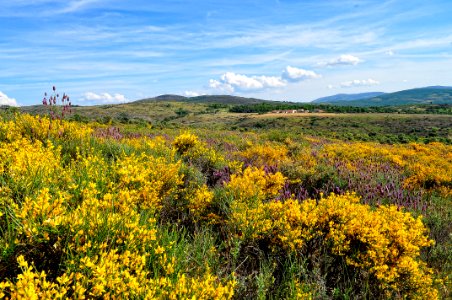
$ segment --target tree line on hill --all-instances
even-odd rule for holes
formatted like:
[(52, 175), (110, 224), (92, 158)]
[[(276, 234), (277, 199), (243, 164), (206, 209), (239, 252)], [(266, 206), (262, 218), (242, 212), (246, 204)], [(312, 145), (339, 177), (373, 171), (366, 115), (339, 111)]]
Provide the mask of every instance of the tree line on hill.
[(418, 105), (396, 106), (377, 106), (367, 107), (345, 106), (339, 106), (327, 104), (295, 103), (258, 103), (256, 104), (244, 104), (231, 106), (228, 112), (241, 113), (258, 113), (262, 114), (271, 112), (297, 110), (297, 111), (312, 112), (316, 112), (320, 111), (330, 113), (395, 113), (418, 114), (452, 114), (452, 104), (426, 104)]

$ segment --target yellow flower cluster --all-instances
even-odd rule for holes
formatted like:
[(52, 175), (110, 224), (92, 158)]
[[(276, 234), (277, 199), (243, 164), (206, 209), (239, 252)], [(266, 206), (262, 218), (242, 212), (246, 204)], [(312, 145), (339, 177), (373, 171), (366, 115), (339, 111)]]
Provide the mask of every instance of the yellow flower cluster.
[(283, 162), (287, 160), (288, 151), (286, 147), (282, 145), (251, 145), (245, 150), (240, 152), (239, 155), (247, 162), (257, 167), (278, 165)]
[(227, 186), (236, 199), (242, 199), (246, 201), (248, 199), (257, 199), (261, 201), (267, 199), (274, 197), (278, 195), (285, 182), (285, 177), (279, 172), (273, 173), (267, 173), (262, 168), (250, 167), (245, 169), (242, 173), (232, 175), (230, 181)]
[(65, 273), (57, 277), (54, 282), (48, 281), (45, 271), (35, 272), (22, 255), (17, 258), (22, 271), (18, 276), (15, 284), (8, 281), (0, 282), (0, 298), (23, 299), (85, 299), (94, 298), (115, 299), (119, 298), (126, 299), (132, 298), (149, 299), (213, 299), (219, 300), (232, 298), (234, 292), (235, 280), (230, 280), (224, 284), (219, 282), (217, 278), (208, 272), (197, 278), (189, 278), (184, 274), (179, 273), (173, 278), (163, 276), (155, 278), (150, 278), (150, 272), (145, 270), (147, 257), (134, 254), (127, 251), (119, 255), (115, 249), (107, 252), (102, 252), (93, 259), (86, 257), (81, 259), (77, 272)]
[(216, 277), (211, 275), (210, 273), (206, 273), (203, 277), (199, 278), (188, 278), (183, 274), (179, 276), (173, 290), (168, 294), (168, 299), (214, 299), (218, 300), (227, 299), (231, 299), (234, 293), (234, 289), (236, 285), (236, 280), (231, 280), (224, 284), (219, 284)]
[(156, 209), (160, 208), (162, 199), (177, 191), (177, 187), (182, 183), (182, 176), (179, 174), (180, 162), (173, 163), (162, 157), (154, 157), (150, 155), (142, 154), (138, 156), (133, 154), (130, 156), (123, 156), (117, 162), (114, 169), (118, 177), (118, 184), (117, 189), (132, 198), (134, 203), (140, 205), (141, 208), (150, 209), (148, 208)]
[(65, 200), (62, 195), (56, 196), (51, 195), (48, 188), (44, 188), (42, 191), (41, 189), (36, 197), (27, 197), (22, 201), (21, 205), (11, 201), (9, 204), (11, 209), (18, 221), (20, 221), (21, 225), (19, 233), (24, 237), (29, 240), (49, 239), (48, 233), (55, 231), (62, 222), (64, 215), (65, 217), (66, 210), (64, 206)]
[(173, 145), (177, 153), (179, 153), (185, 161), (195, 165), (201, 169), (206, 170), (214, 168), (219, 168), (225, 164), (225, 160), (223, 156), (213, 149), (207, 146), (206, 143), (199, 141), (197, 136), (193, 134), (186, 132), (176, 137), (173, 142)]
[[(18, 275), (17, 280), (14, 284), (7, 282), (0, 282), (0, 298), (4, 298), (6, 296), (5, 292), (8, 292), (10, 299), (31, 299), (35, 300), (46, 299), (65, 299), (68, 291), (64, 284), (60, 285), (56, 283), (47, 281), (45, 271), (38, 273), (34, 272), (32, 266), (31, 268), (23, 256), (18, 256), (18, 263), (22, 271), (22, 273)], [(57, 280), (61, 281), (60, 276)], [(82, 298), (76, 297), (79, 299), (84, 299)]]
[(82, 140), (90, 137), (93, 129), (88, 126), (62, 120), (51, 120), (47, 117), (33, 116), (25, 114), (17, 114), (14, 119), (6, 122), (0, 122), (0, 141), (13, 141), (22, 138), (22, 137), (31, 139), (44, 141), (50, 138), (56, 138), (64, 140)]
[(302, 282), (299, 282), (298, 280), (295, 280), (294, 284), (293, 282), (293, 288), (294, 290), (292, 294), (293, 294), (293, 299), (301, 299), (310, 300), (314, 299), (314, 296), (312, 292), (311, 291), (312, 287)]
[[(41, 141), (37, 140), (33, 142), (28, 139), (21, 138), (8, 143), (4, 143), (0, 144), (0, 172), (7, 176), (21, 188), (26, 188), (36, 183), (36, 179), (42, 179), (40, 183), (45, 185), (58, 183), (60, 179), (57, 175), (62, 169), (60, 160), (61, 154), (61, 147), (55, 148), (51, 142), (44, 145)], [(40, 163), (36, 163), (38, 160)]]
[(402, 292), (415, 298), (438, 298), (437, 291), (431, 287), (433, 283), (431, 272), (419, 258), (421, 248), (432, 245), (433, 242), (426, 237), (426, 230), (420, 218), (413, 218), (411, 214), (400, 211), (394, 206), (383, 206), (373, 210), (368, 206), (359, 203), (359, 198), (351, 194), (339, 196), (333, 194), (327, 198), (321, 199), (318, 203), (314, 200), (307, 200), (302, 203), (292, 200), (284, 202), (272, 201), (245, 208), (240, 201), (233, 207), (232, 222), (244, 238), (258, 239), (270, 242), (271, 248), (275, 251), (283, 250), (295, 253), (301, 253), (314, 250), (306, 248), (310, 241), (321, 239), (322, 244), (330, 255), (345, 257), (348, 265), (370, 274), (378, 284), (380, 289), (392, 297)]
[(186, 153), (189, 149), (193, 148), (199, 144), (199, 141), (197, 136), (188, 132), (182, 134), (175, 138), (173, 144), (176, 150), (181, 154), (182, 154)]
[(309, 171), (306, 171), (311, 173), (315, 171), (315, 167), (318, 165), (318, 161), (316, 159), (312, 154), (312, 150), (311, 149), (306, 147), (306, 148), (301, 149), (295, 158), (296, 160), (301, 162), (300, 166), (305, 169)]
[(273, 174), (267, 173), (262, 169), (251, 167), (245, 169), (241, 174), (232, 174), (230, 182), (226, 185), (234, 199), (231, 205), (231, 209), (230, 224), (237, 229), (244, 239), (249, 238), (256, 239), (261, 232), (265, 232), (269, 230), (272, 222), (266, 216), (266, 206), (263, 201), (272, 199), (277, 196), (284, 184), (285, 180), (284, 176), (278, 172)]
[(426, 235), (426, 229), (422, 222), (421, 217), (415, 218), (409, 213), (401, 211), (395, 206), (382, 206), (373, 211), (369, 206), (361, 204), (356, 196), (348, 194), (341, 196), (333, 195), (320, 201), (310, 215), (317, 219), (313, 227), (315, 235), (324, 234), (325, 241), (331, 248), (332, 254), (346, 257), (347, 264), (370, 272), (380, 284), (381, 289), (393, 296), (403, 291), (411, 291), (413, 297), (430, 298), (437, 298), (437, 291), (431, 288), (432, 282), (430, 275), (431, 271), (420, 260), (420, 248), (432, 245), (433, 241), (429, 240)]
[(194, 195), (189, 200), (188, 209), (189, 207), (190, 213), (194, 215), (196, 219), (200, 219), (201, 217), (206, 216), (209, 210), (208, 209), (213, 200), (214, 196), (213, 192), (209, 190), (207, 186), (203, 184), (203, 186), (196, 190), (195, 191)]

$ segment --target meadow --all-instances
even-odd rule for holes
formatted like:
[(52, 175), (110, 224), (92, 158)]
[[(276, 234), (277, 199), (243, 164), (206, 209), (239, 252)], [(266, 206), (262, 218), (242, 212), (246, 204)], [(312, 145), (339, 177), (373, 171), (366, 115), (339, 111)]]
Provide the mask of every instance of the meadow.
[[(125, 112), (118, 106), (95, 107), (91, 114), (78, 112), (67, 120), (50, 119), (44, 116), (13, 112), (2, 112), (0, 119), (0, 298), (61, 299), (119, 298), (125, 299), (437, 299), (449, 297), (451, 289), (452, 231), (452, 173), (451, 116), (377, 114), (281, 116), (228, 113), (225, 108), (205, 104), (153, 103), (148, 106), (138, 104)], [(110, 111), (102, 115), (96, 111)]]
[[(73, 113), (68, 119), (84, 123), (94, 122), (116, 126), (126, 126), (126, 130), (131, 127), (134, 132), (150, 125), (155, 129), (175, 129), (192, 128), (201, 129), (208, 128), (222, 131), (259, 132), (267, 133), (273, 131), (275, 139), (283, 140), (288, 137), (295, 139), (300, 135), (307, 135), (351, 141), (373, 141), (386, 144), (394, 144), (415, 142), (419, 143), (440, 142), (446, 144), (452, 144), (452, 113), (433, 111), (429, 113), (420, 105), (392, 107), (380, 107), (375, 113), (371, 107), (364, 112), (355, 109), (363, 109), (350, 107), (341, 112), (344, 107), (306, 104), (311, 113), (284, 114), (264, 113), (236, 113), (237, 108), (245, 107), (249, 110), (259, 108), (262, 104), (252, 102), (257, 100), (237, 97), (227, 98), (200, 99), (201, 102), (190, 102), (190, 98), (183, 100), (169, 100), (164, 96), (163, 100), (144, 100), (115, 105), (82, 106), (72, 107)], [(20, 112), (44, 116), (49, 113), (47, 107), (41, 106), (20, 107)], [(271, 102), (267, 106), (273, 107), (277, 104)], [(326, 112), (311, 112), (320, 109)], [(9, 109), (10, 115), (15, 109)], [(235, 104), (230, 104), (233, 99)]]

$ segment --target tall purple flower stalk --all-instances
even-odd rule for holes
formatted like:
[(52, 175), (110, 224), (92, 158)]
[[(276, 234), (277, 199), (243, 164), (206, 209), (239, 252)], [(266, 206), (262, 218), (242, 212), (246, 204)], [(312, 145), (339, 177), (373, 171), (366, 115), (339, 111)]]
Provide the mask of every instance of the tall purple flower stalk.
[[(60, 120), (64, 119), (64, 117), (72, 112), (72, 104), (69, 96), (63, 93), (62, 97), (57, 93), (55, 85), (52, 88), (52, 94), (48, 95), (46, 91), (42, 100), (42, 104), (49, 109), (49, 115), (51, 120), (59, 119)], [(57, 107), (61, 108), (59, 111)]]

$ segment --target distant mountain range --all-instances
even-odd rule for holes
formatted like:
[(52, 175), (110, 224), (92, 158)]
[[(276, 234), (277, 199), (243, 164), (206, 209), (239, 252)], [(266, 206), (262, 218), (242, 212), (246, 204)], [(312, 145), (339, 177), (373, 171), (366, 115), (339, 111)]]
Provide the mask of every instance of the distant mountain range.
[(312, 101), (312, 103), (325, 103), (338, 102), (345, 101), (343, 102), (349, 101), (366, 99), (376, 97), (384, 94), (386, 93), (380, 92), (366, 92), (368, 93), (350, 94), (338, 94), (330, 96), (319, 98), (315, 100)]
[[(319, 98), (309, 103), (314, 104), (327, 104), (343, 106), (356, 106), (360, 107), (377, 106), (396, 106), (405, 105), (428, 104), (452, 104), (452, 87), (448, 86), (428, 86), (430, 87), (416, 88), (390, 93), (376, 92), (372, 92), (353, 94), (340, 94)], [(200, 103), (223, 104), (230, 105), (257, 104), (261, 103), (276, 104), (281, 103), (281, 101), (273, 101), (260, 99), (226, 95), (205, 95), (193, 97), (189, 97), (167, 94), (151, 98), (136, 101), (133, 103), (144, 103), (156, 101), (168, 101), (194, 103)]]
[(312, 101), (312, 103), (323, 104), (328, 104), (344, 106), (395, 106), (421, 104), (452, 104), (452, 87), (446, 86), (430, 86), (428, 87), (411, 89), (390, 93), (380, 93), (382, 92), (355, 94), (340, 94), (327, 97), (323, 97)]

